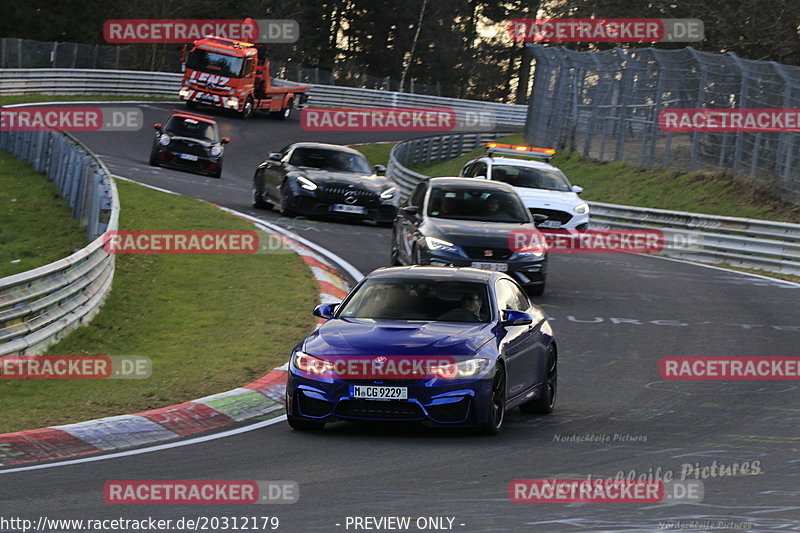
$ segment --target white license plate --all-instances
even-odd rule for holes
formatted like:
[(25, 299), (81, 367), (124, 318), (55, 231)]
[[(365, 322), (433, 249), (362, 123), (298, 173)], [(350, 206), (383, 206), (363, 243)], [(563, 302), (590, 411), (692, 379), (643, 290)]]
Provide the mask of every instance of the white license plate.
[(362, 206), (351, 205), (341, 204), (333, 204), (331, 208), (332, 211), (337, 212), (357, 214), (366, 214), (366, 208)]
[(546, 220), (542, 222), (536, 226), (540, 228), (545, 228), (556, 229), (561, 227), (561, 223), (557, 221), (553, 220)]
[(369, 386), (353, 385), (351, 395), (353, 398), (357, 398), (381, 400), (404, 400), (408, 399), (407, 388), (405, 387), (377, 386)]
[(191, 161), (196, 161), (198, 160), (198, 156), (190, 154), (181, 154), (178, 156), (182, 159), (188, 160)]
[(508, 270), (508, 266), (506, 263), (486, 262), (473, 262), (471, 265), (472, 268), (476, 268), (486, 270), (505, 272)]

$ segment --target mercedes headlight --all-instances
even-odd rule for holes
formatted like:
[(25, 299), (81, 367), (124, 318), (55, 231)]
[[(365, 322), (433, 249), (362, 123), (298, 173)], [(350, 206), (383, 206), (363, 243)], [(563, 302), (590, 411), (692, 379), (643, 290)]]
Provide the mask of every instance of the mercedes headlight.
[(219, 145), (215, 145), (211, 147), (210, 151), (210, 155), (215, 157), (220, 155), (222, 152), (222, 147)]
[(459, 247), (454, 244), (444, 240), (433, 237), (425, 237), (424, 241), (429, 250), (434, 251), (440, 251), (447, 252), (455, 254), (460, 254), (461, 251)]
[(396, 187), (393, 186), (385, 190), (380, 194), (380, 198), (383, 199), (390, 199), (394, 197), (396, 192)]
[(159, 144), (163, 146), (165, 146), (169, 145), (170, 141), (170, 137), (168, 135), (164, 134), (159, 139)]
[(573, 211), (578, 214), (588, 214), (589, 212), (589, 207), (588, 203), (585, 202), (580, 204), (573, 208)]
[(431, 371), (433, 374), (445, 379), (470, 378), (474, 377), (481, 373), (486, 366), (487, 360), (480, 358), (474, 358), (463, 361), (432, 367)]
[(297, 176), (297, 181), (302, 188), (311, 191), (315, 190), (318, 188), (317, 184), (306, 178), (302, 176)]

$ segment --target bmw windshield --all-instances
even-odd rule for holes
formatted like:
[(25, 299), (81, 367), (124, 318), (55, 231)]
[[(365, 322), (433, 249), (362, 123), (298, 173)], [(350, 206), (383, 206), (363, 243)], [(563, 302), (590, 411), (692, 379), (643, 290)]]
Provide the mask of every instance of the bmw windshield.
[(482, 283), (458, 281), (402, 280), (393, 280), (379, 279), (365, 282), (352, 297), (345, 303), (338, 316), (344, 318), (380, 320), (436, 321), (445, 322), (488, 322), (492, 316), (486, 285)]

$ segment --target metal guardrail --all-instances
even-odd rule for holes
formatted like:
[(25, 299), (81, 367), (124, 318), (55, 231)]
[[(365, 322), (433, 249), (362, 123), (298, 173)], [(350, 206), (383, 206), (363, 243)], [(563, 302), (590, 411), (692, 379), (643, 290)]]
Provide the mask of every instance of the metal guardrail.
[[(182, 74), (172, 73), (91, 69), (78, 70), (68, 69), (0, 69), (0, 94), (48, 93), (57, 94), (134, 94), (157, 96), (177, 96), (182, 78)], [(521, 127), (525, 124), (526, 106), (433, 96), (340, 86), (303, 84), (277, 79), (272, 82), (277, 86), (300, 85), (310, 85), (309, 96), (311, 105), (325, 107), (444, 107), (453, 109), (457, 118), (462, 121), (479, 112), (492, 114), (496, 124)]]
[(71, 330), (88, 321), (95, 315), (111, 287), (115, 265), (115, 256), (104, 249), (104, 232), (117, 229), (120, 206), (116, 188), (108, 170), (98, 158), (75, 138), (67, 134), (47, 131), (15, 132), (1, 131), (0, 136), (0, 147), (31, 163), (37, 171), (45, 173), (57, 186), (73, 211), (73, 216), (86, 226), (90, 242), (88, 246), (66, 258), (32, 270), (0, 279), (0, 355), (40, 353)]
[[(800, 225), (762, 220), (709, 215), (593, 202), (589, 202), (591, 210), (591, 229), (657, 229), (664, 233), (665, 255), (709, 263), (726, 263), (734, 266), (800, 275)], [(410, 170), (408, 166), (429, 163), (457, 157), (479, 146), (486, 141), (504, 134), (500, 133), (485, 134), (464, 133), (419, 138), (398, 143), (392, 148), (387, 165), (387, 175), (396, 181), (400, 187), (404, 197), (408, 196), (418, 181), (429, 176)]]

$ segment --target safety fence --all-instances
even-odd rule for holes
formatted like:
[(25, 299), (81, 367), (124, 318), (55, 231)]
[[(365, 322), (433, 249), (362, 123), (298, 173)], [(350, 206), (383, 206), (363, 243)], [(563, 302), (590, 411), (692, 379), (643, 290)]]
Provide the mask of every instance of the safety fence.
[(119, 201), (115, 185), (106, 166), (79, 141), (68, 134), (48, 131), (1, 131), (0, 136), (0, 149), (7, 151), (28, 162), (54, 182), (73, 211), (73, 216), (86, 226), (90, 244), (66, 258), (32, 270), (0, 279), (0, 355), (40, 353), (71, 330), (89, 321), (99, 309), (111, 287), (115, 265), (115, 256), (105, 251), (103, 233), (118, 229)]
[[(796, 275), (800, 275), (800, 225), (752, 219), (715, 216), (693, 213), (590, 202), (591, 229), (655, 229), (663, 232), (665, 247), (664, 253), (674, 257), (711, 263), (725, 263), (730, 265)], [(462, 133), (419, 138), (398, 143), (392, 148), (387, 166), (387, 174), (399, 184), (404, 198), (408, 196), (418, 182), (429, 176), (410, 170), (409, 166), (424, 165), (457, 157), (503, 134), (497, 133), (490, 134)]]
[[(183, 75), (172, 73), (135, 71), (52, 69), (2, 69), (0, 73), (0, 94), (50, 93), (55, 94), (133, 94), (177, 97)], [(524, 124), (527, 108), (523, 106), (379, 90), (327, 85), (311, 85), (309, 92), (309, 105), (325, 107), (444, 107), (452, 109), (460, 123), (476, 120), (521, 128)], [(300, 84), (283, 80), (272, 80), (276, 86)]]
[(698, 51), (690, 47), (678, 50), (635, 48), (580, 52), (556, 46), (529, 45), (535, 64), (533, 95), (529, 103), (526, 139), (534, 145), (569, 149), (600, 160), (620, 160), (646, 167), (660, 166), (688, 170), (728, 170), (766, 186), (796, 203), (800, 202), (800, 133), (775, 131), (689, 132), (664, 131), (659, 124), (660, 112), (672, 109), (785, 109), (800, 108), (800, 68), (771, 62), (741, 59), (733, 53), (719, 54)]

